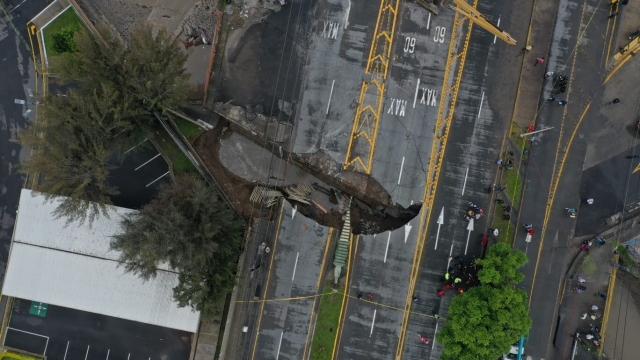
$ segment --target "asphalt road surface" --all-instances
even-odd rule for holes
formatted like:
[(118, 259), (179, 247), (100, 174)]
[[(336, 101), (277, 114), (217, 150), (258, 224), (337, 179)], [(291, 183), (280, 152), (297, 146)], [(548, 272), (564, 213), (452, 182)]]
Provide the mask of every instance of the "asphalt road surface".
[[(23, 149), (9, 140), (17, 138), (16, 130), (27, 126), (26, 118), (34, 120), (35, 112), (31, 111), (27, 116), (22, 115), (28, 110), (34, 110), (34, 98), (29, 96), (28, 89), (36, 96), (34, 65), (31, 54), (27, 46), (28, 40), (26, 22), (47, 6), (46, 0), (28, 0), (16, 8), (22, 1), (10, 0), (1, 5), (11, 13), (11, 23), (6, 19), (4, 12), (0, 16), (0, 75), (0, 185), (2, 190), (0, 194), (0, 270), (4, 275), (20, 192), (25, 179), (17, 171), (17, 167), (22, 159), (28, 156), (28, 150)], [(28, 103), (24, 105), (14, 103), (16, 99), (24, 100)]]
[(191, 349), (192, 333), (91, 313), (50, 305), (44, 317), (30, 314), (31, 301), (16, 299), (4, 345), (38, 354), (43, 354), (49, 358), (66, 360), (99, 359), (124, 359), (137, 360), (188, 359)]

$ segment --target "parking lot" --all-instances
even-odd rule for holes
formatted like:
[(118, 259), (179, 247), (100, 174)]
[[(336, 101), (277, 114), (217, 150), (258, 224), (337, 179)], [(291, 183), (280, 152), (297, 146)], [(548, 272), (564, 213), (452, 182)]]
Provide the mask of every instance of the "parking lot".
[(110, 172), (110, 184), (118, 187), (120, 194), (112, 198), (114, 205), (132, 209), (138, 209), (152, 200), (158, 192), (161, 185), (170, 181), (169, 166), (162, 156), (149, 140), (145, 140), (133, 147), (127, 150), (124, 160), (121, 164), (117, 156), (113, 156), (112, 163), (118, 167)]
[(46, 310), (40, 307), (40, 315), (36, 315), (30, 300), (15, 299), (13, 310), (3, 345), (9, 347), (38, 354), (46, 355), (50, 359), (62, 360), (115, 359), (140, 360), (180, 360), (189, 358), (193, 334), (187, 332), (91, 313), (50, 305), (46, 306)]

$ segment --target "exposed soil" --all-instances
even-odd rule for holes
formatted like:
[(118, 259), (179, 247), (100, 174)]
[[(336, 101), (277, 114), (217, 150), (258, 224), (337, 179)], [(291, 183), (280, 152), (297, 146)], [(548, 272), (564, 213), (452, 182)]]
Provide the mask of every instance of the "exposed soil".
[[(195, 141), (194, 147), (211, 173), (227, 195), (237, 211), (245, 217), (266, 217), (273, 218), (276, 213), (276, 208), (261, 209), (260, 205), (249, 202), (255, 184), (236, 175), (224, 167), (220, 161), (220, 154), (221, 140), (231, 135), (227, 121), (220, 119), (215, 128), (204, 133)], [(352, 234), (373, 234), (396, 229), (404, 225), (419, 213), (422, 204), (415, 204), (406, 209), (399, 205), (393, 205), (385, 206), (377, 204), (370, 205), (354, 197), (351, 203), (351, 220)], [(325, 212), (313, 204), (306, 204), (288, 200), (303, 215), (314, 220), (322, 225), (338, 229), (343, 228), (345, 214), (341, 207), (337, 206), (329, 209)], [(347, 193), (334, 188), (328, 197), (329, 202), (336, 204), (335, 192), (346, 198), (352, 197)]]
[(256, 204), (249, 201), (252, 191), (256, 185), (239, 177), (229, 171), (220, 163), (219, 152), (221, 144), (220, 140), (228, 126), (228, 122), (220, 120), (215, 128), (205, 132), (194, 142), (193, 146), (204, 163), (219, 184), (232, 203), (234, 207), (242, 216), (249, 217), (266, 217), (273, 218), (277, 212), (273, 209), (267, 208), (261, 209), (260, 204)]

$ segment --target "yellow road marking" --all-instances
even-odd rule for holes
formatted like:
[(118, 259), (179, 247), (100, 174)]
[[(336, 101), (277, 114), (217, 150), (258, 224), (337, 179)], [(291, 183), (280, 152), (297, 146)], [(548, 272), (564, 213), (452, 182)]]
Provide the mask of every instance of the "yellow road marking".
[(370, 82), (363, 81), (356, 111), (345, 158), (344, 169), (351, 169), (369, 174), (371, 171), (379, 124), (384, 100), (385, 84), (390, 62), (398, 11), (400, 0), (381, 0), (377, 19), (365, 73), (371, 75)]
[[(341, 339), (341, 335), (343, 331), (344, 323), (344, 317), (346, 317), (347, 310), (348, 306), (348, 296), (350, 289), (350, 281), (352, 278), (350, 275), (350, 266), (352, 259), (352, 252), (354, 236), (350, 233), (349, 246), (349, 251), (347, 260), (346, 265), (347, 265), (345, 283), (345, 289), (343, 293), (343, 299), (341, 309), (339, 316), (339, 329), (337, 329), (333, 347), (331, 359), (335, 359), (337, 349), (339, 345)], [(356, 244), (356, 248), (353, 253), (355, 257), (359, 243), (360, 236), (356, 236), (355, 239)]]
[[(466, 58), (473, 23), (470, 20), (462, 52), (453, 57), (456, 31), (452, 31), (452, 37), (450, 41), (449, 53), (445, 67), (445, 72), (435, 130), (435, 135), (431, 151), (429, 165), (423, 198), (423, 211), (420, 219), (420, 223), (412, 265), (412, 269), (408, 287), (404, 311), (395, 359), (401, 359), (408, 326), (416, 280), (418, 276), (427, 235), (434, 200), (447, 142), (450, 125), (454, 113), (459, 87)], [(452, 61), (461, 58), (455, 83), (450, 89), (446, 88)], [(453, 92), (447, 117), (443, 119), (446, 96), (449, 92)], [(457, 28), (464, 20), (456, 11), (453, 29)], [(475, 0), (473, 7), (477, 6), (477, 0)]]
[(640, 170), (640, 162), (633, 171), (632, 173), (635, 173)]
[[(285, 203), (284, 200), (281, 202), (279, 219), (278, 218), (277, 226), (273, 248), (271, 251), (271, 255), (265, 288), (263, 293), (264, 295), (263, 299), (266, 299), (267, 293), (269, 286), (270, 278), (273, 268), (273, 261), (275, 256), (277, 244), (279, 237), (280, 229), (284, 213), (284, 207)], [(258, 323), (256, 328), (257, 330), (254, 342), (251, 358), (253, 360), (255, 356), (259, 334), (262, 317), (264, 310), (265, 302), (263, 302), (260, 311), (258, 315)]]
[[(564, 149), (564, 153), (559, 167), (557, 167), (563, 137), (565, 120), (567, 112), (567, 108), (564, 109), (563, 113), (554, 163), (547, 204), (545, 210), (539, 245), (534, 270), (531, 288), (529, 295), (528, 308), (531, 304), (540, 260), (541, 253), (545, 238), (549, 218), (552, 206), (555, 198), (555, 194), (561, 177), (566, 159), (576, 133), (580, 125), (591, 105), (590, 99), (588, 103), (575, 126), (569, 141)], [(573, 59), (571, 67), (571, 73), (569, 79), (569, 85), (567, 91), (567, 102), (571, 94), (572, 86), (571, 86), (575, 69), (575, 65), (577, 58), (577, 49), (581, 39), (586, 32), (586, 25), (585, 28), (577, 40), (576, 45), (572, 51), (573, 55)], [(586, 0), (584, 0), (580, 23), (582, 25), (586, 10)], [(593, 15), (587, 24), (588, 26), (593, 18)]]
[[(327, 238), (323, 257), (318, 278), (317, 289), (320, 293), (315, 295), (322, 295), (322, 289), (321, 284), (323, 276), (325, 272), (325, 265), (330, 246), (331, 240), (333, 233), (334, 229), (330, 227)], [(306, 355), (309, 348), (309, 344), (310, 336), (312, 328), (313, 320), (315, 316), (315, 312), (316, 302), (319, 296), (316, 296), (313, 303), (312, 308), (312, 312), (310, 316), (308, 329), (305, 343), (303, 356), (302, 359), (307, 359)]]
[[(605, 303), (604, 316), (603, 314), (601, 337), (601, 345), (598, 350), (598, 353), (601, 354), (604, 346), (605, 336), (607, 328), (610, 311), (611, 305), (613, 301), (613, 293), (615, 286), (617, 274), (617, 268), (612, 266), (607, 294), (607, 300)], [(617, 264), (619, 259), (619, 254), (614, 254), (613, 258), (614, 264)]]

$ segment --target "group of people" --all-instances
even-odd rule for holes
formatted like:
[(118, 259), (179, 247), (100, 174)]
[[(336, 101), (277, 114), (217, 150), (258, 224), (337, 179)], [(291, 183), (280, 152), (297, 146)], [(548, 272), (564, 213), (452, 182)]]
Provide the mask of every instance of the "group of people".
[[(600, 328), (594, 325), (595, 324), (590, 324), (590, 332), (589, 332), (583, 336), (587, 341), (592, 342), (595, 346), (599, 346), (601, 345), (601, 341)], [(581, 340), (581, 334), (577, 331), (575, 335), (574, 335), (577, 340)], [(596, 307), (597, 310), (597, 306), (593, 305), (592, 307)]]
[(473, 218), (477, 220), (478, 219), (484, 215), (484, 210), (477, 205), (472, 202), (468, 203), (467, 211), (465, 215), (465, 219), (467, 220), (471, 220)]
[(477, 275), (479, 267), (476, 263), (476, 259), (475, 255), (470, 263), (466, 263), (459, 255), (454, 259), (450, 258), (450, 260), (455, 260), (455, 264), (449, 267), (447, 271), (444, 275), (444, 288), (438, 289), (437, 295), (444, 296), (445, 292), (445, 289), (450, 289), (455, 290), (460, 294), (464, 293), (465, 290), (473, 286), (477, 286), (479, 282)]
[(506, 162), (502, 159), (498, 159), (495, 163), (499, 166), (503, 165), (505, 169), (510, 170), (512, 169), (514, 164), (515, 160), (514, 158), (515, 154), (513, 151), (509, 151), (508, 154), (509, 157), (508, 158)]

